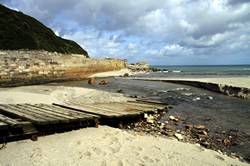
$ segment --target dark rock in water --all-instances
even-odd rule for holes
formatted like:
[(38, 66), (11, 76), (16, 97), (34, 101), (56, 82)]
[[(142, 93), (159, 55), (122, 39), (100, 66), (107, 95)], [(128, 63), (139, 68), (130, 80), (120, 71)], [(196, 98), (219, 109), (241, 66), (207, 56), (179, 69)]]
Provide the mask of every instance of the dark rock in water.
[(105, 80), (101, 80), (99, 83), (99, 85), (107, 85), (108, 83), (109, 82)]
[(194, 127), (193, 126), (192, 124), (189, 124), (185, 125), (185, 128), (189, 130), (190, 130)]
[(228, 139), (224, 139), (223, 142), (224, 145), (226, 146), (230, 145), (231, 141)]
[(129, 75), (129, 73), (126, 73), (125, 72), (124, 77), (128, 77)]
[(207, 128), (203, 125), (194, 125), (194, 128), (199, 130), (203, 130)]
[(208, 136), (208, 133), (206, 131), (202, 130), (197, 132), (200, 134), (206, 136)]
[(208, 148), (210, 145), (207, 141), (204, 141), (200, 142), (200, 146), (201, 145), (205, 147)]
[(95, 83), (96, 85), (96, 79), (94, 78), (89, 78), (88, 80), (88, 84), (94, 85)]
[(124, 91), (120, 89), (116, 91), (118, 92), (116, 93), (122, 93)]
[(58, 36), (50, 29), (37, 20), (33, 18), (18, 11), (12, 10), (0, 4), (0, 49), (7, 50), (17, 50), (21, 49), (38, 50), (45, 50), (51, 52), (57, 52), (71, 54), (69, 53), (76, 54), (81, 54), (86, 57), (88, 57), (88, 53), (75, 42), (70, 40), (64, 39)]
[(138, 96), (136, 95), (132, 95), (129, 97), (134, 98), (138, 98)]

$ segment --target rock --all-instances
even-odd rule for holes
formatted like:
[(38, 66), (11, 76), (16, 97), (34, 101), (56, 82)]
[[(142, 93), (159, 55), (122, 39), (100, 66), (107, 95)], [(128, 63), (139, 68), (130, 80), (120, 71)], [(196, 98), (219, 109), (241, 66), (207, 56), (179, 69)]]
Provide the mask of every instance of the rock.
[(224, 139), (223, 142), (224, 145), (228, 146), (230, 144), (230, 140), (228, 139)]
[(192, 100), (194, 101), (198, 101), (202, 99), (199, 97), (197, 97)]
[(179, 119), (174, 117), (175, 116), (170, 115), (169, 118), (171, 120), (177, 122), (179, 121)]
[(148, 118), (148, 114), (145, 113), (144, 116), (144, 118)]
[(205, 147), (208, 147), (210, 144), (206, 141), (204, 141), (199, 144)]
[(174, 107), (172, 105), (168, 105), (167, 107), (168, 111), (169, 109), (173, 109)]
[(183, 140), (184, 138), (181, 134), (177, 133), (175, 133), (174, 136), (179, 140)]
[(37, 141), (38, 140), (38, 136), (36, 135), (32, 135), (30, 139), (33, 141)]
[(101, 80), (99, 83), (99, 85), (107, 85), (108, 83), (109, 82), (105, 80)]
[(189, 124), (185, 125), (185, 128), (189, 130), (190, 130), (194, 127), (193, 126), (192, 124)]
[(158, 127), (161, 129), (163, 129), (165, 127), (164, 123), (160, 123), (162, 124)]
[(205, 130), (207, 128), (203, 125), (194, 125), (194, 128), (198, 130)]
[(116, 91), (118, 92), (116, 93), (122, 93), (124, 91), (120, 89)]
[(200, 134), (206, 136), (208, 136), (208, 133), (206, 131), (202, 130), (198, 132)]
[(147, 123), (153, 124), (154, 122), (155, 121), (151, 119), (147, 119)]
[(153, 124), (155, 120), (154, 116), (150, 115), (151, 116), (147, 116), (147, 121), (146, 119), (147, 123)]
[(88, 84), (94, 85), (95, 83), (96, 85), (96, 79), (94, 78), (89, 78), (88, 80)]
[(122, 76), (127, 77), (129, 76), (129, 73), (126, 73)]
[(211, 96), (206, 97), (210, 100), (213, 100), (213, 97)]
[(188, 96), (192, 96), (194, 94), (190, 93), (182, 93), (182, 95)]

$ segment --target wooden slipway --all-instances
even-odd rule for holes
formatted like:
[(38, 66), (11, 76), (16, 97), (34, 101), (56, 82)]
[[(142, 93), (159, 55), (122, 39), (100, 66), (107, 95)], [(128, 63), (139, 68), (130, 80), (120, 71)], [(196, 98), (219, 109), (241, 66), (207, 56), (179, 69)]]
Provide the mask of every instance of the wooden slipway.
[(93, 127), (99, 124), (116, 126), (125, 123), (132, 122), (138, 120), (143, 117), (144, 112), (151, 113), (166, 109), (166, 105), (164, 103), (153, 101), (139, 99), (135, 101), (131, 101), (120, 103), (119, 102), (107, 103), (81, 104), (77, 103), (63, 104), (59, 104), (55, 103), (50, 105), (48, 104), (0, 104), (0, 143), (13, 141), (23, 139), (31, 138), (35, 138), (40, 135), (51, 134), (51, 133), (68, 131), (85, 127)]

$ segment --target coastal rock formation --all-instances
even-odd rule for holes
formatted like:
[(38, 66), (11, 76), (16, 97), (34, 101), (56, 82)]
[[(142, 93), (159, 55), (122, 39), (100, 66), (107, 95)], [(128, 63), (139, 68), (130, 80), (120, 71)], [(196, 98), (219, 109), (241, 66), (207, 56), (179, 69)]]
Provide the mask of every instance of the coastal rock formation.
[(55, 33), (50, 29), (37, 20), (29, 16), (17, 11), (8, 8), (0, 4), (0, 49), (5, 50), (17, 50), (21, 49), (38, 50), (44, 50), (54, 52), (66, 53), (81, 54), (88, 57), (88, 52), (83, 49), (74, 41), (64, 39), (55, 35)]
[(149, 65), (145, 62), (138, 62), (134, 64), (129, 64), (128, 63), (127, 68), (133, 71), (149, 71)]
[[(225, 94), (225, 95), (237, 97), (245, 99), (250, 99), (250, 90), (249, 88), (241, 87), (230, 86), (222, 84), (215, 83), (203, 82), (198, 81), (184, 80), (161, 80), (164, 82), (168, 82), (182, 84), (196, 87), (200, 88), (205, 89), (219, 93)], [(198, 98), (194, 99), (194, 101), (200, 100), (199, 96)], [(209, 99), (212, 100), (213, 98), (209, 96)]]
[(78, 54), (69, 54), (53, 53), (45, 51), (0, 51), (0, 86), (14, 86), (32, 84), (37, 84), (51, 82), (55, 81), (76, 80), (87, 78), (90, 75), (95, 73), (108, 71), (119, 70), (125, 68), (125, 64), (124, 61), (116, 59), (108, 60), (90, 59)]

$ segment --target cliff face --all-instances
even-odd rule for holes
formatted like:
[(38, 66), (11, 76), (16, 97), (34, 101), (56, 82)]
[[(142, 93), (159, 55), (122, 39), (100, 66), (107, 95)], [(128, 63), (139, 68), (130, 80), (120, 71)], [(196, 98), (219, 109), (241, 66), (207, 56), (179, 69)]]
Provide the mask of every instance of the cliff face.
[(31, 17), (20, 12), (15, 11), (5, 7), (0, 4), (0, 49), (5, 50), (16, 50), (20, 49), (39, 50), (44, 50), (52, 52), (69, 53), (78, 54), (82, 54), (88, 58), (88, 52), (83, 49), (74, 41), (64, 39), (55, 35), (53, 31), (47, 27), (37, 20)]
[(0, 86), (15, 86), (33, 84), (38, 84), (50, 82), (59, 81), (77, 80), (86, 78), (90, 75), (95, 73), (115, 70), (119, 70), (125, 67), (125, 62), (121, 60), (101, 60), (86, 58), (81, 55), (77, 54), (69, 54), (53, 53), (45, 51), (0, 51)]

